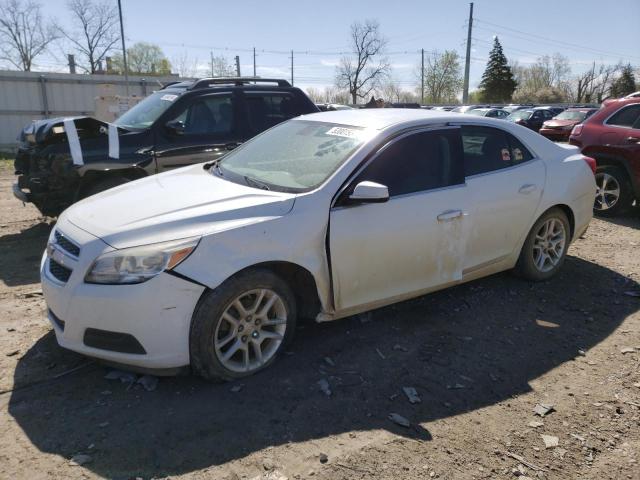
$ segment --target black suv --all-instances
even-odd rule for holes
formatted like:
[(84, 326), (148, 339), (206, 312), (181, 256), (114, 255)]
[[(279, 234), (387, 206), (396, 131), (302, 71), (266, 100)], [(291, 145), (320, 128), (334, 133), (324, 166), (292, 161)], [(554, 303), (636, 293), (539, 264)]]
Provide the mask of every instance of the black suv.
[[(23, 202), (31, 202), (46, 216), (56, 216), (75, 201), (123, 183), (174, 168), (216, 159), (257, 134), (285, 120), (299, 115), (320, 111), (301, 89), (292, 87), (286, 80), (235, 77), (231, 78), (214, 78), (170, 84), (146, 98), (117, 119), (112, 126), (90, 117), (73, 118), (73, 125), (61, 118), (35, 121), (23, 130), (15, 162), (15, 172), (19, 182), (13, 187), (14, 195)], [(76, 132), (67, 132), (66, 126), (71, 126)]]

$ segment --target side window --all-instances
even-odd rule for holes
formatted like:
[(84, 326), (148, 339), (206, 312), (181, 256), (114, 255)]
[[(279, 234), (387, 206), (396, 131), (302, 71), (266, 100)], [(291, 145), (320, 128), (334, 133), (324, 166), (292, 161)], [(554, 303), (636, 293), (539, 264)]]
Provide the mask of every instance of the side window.
[(270, 93), (246, 92), (245, 97), (247, 108), (248, 123), (251, 131), (256, 134), (288, 119), (298, 115), (298, 109), (292, 95), (284, 93)]
[(174, 117), (171, 121), (177, 121), (183, 123), (185, 135), (218, 135), (227, 134), (231, 132), (233, 128), (233, 120), (234, 112), (232, 100), (230, 95), (215, 95), (196, 98), (178, 115)]
[(375, 182), (388, 186), (390, 197), (433, 189), (463, 183), (464, 179), (460, 158), (461, 152), (458, 129), (447, 130), (415, 133), (391, 143), (384, 147), (378, 155), (354, 181), (353, 185), (366, 180)]
[(640, 104), (635, 104), (630, 106), (624, 107), (617, 112), (611, 117), (609, 119), (605, 124), (625, 127), (632, 127), (637, 120), (639, 119), (640, 115)]
[(525, 146), (514, 136), (496, 128), (477, 126), (462, 126), (462, 140), (464, 157), (465, 175), (469, 176), (504, 169), (530, 160), (534, 157)]

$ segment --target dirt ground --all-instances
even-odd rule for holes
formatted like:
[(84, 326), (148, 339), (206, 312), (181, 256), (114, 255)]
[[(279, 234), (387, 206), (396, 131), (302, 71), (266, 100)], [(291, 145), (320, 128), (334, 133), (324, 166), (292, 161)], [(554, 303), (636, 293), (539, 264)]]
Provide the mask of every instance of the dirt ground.
[[(505, 273), (353, 318), (327, 324), (303, 323), (290, 350), (269, 370), (236, 384), (210, 384), (193, 377), (160, 378), (156, 389), (148, 392), (141, 384), (104, 379), (109, 369), (58, 347), (45, 315), (45, 305), (38, 285), (38, 265), (52, 222), (41, 218), (33, 206), (23, 206), (11, 196), (12, 169), (3, 161), (0, 165), (0, 473), (2, 479), (80, 478), (283, 479), (479, 479), (483, 478), (610, 479), (640, 479), (640, 278), (640, 211), (613, 221), (594, 220), (585, 237), (573, 244), (561, 275), (547, 283), (531, 284)], [(535, 404), (552, 404), (554, 410), (543, 418), (534, 414)], [(411, 404), (402, 387), (414, 387), (422, 402)], [(406, 429), (387, 417), (394, 412), (412, 424)], [(557, 438), (557, 447), (546, 448), (544, 435)], [(328, 383), (331, 396), (320, 389), (322, 379)]]

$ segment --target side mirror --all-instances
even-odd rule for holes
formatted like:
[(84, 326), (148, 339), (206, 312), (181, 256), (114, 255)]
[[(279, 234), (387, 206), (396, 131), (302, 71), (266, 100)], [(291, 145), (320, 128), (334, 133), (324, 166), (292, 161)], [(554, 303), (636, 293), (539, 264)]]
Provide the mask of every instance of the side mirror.
[(167, 122), (165, 126), (168, 132), (172, 135), (184, 135), (185, 131), (185, 127), (184, 122), (178, 120), (175, 120)]
[(362, 181), (356, 185), (353, 192), (348, 196), (350, 203), (383, 203), (389, 200), (389, 194), (387, 186), (371, 181)]

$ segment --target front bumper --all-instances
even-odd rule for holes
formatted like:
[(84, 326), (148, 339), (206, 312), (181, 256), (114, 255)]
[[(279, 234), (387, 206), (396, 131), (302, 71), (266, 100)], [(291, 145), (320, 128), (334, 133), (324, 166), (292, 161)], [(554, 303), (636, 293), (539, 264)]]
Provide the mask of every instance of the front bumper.
[[(189, 364), (189, 334), (192, 315), (204, 287), (164, 273), (144, 283), (132, 285), (98, 285), (84, 283), (84, 276), (95, 258), (102, 253), (111, 249), (103, 242), (62, 219), (55, 227), (82, 248), (77, 259), (64, 257), (63, 264), (72, 271), (66, 282), (60, 280), (51, 273), (50, 264), (52, 260), (47, 252), (43, 255), (40, 271), (43, 292), (49, 312), (49, 318), (60, 346), (89, 356), (116, 363), (151, 369), (164, 369), (181, 367)], [(136, 350), (119, 347), (121, 338), (132, 338), (143, 348)], [(96, 331), (107, 332), (106, 339), (116, 339), (115, 343), (107, 341), (102, 348), (96, 348)], [(61, 260), (58, 253), (56, 259)]]

